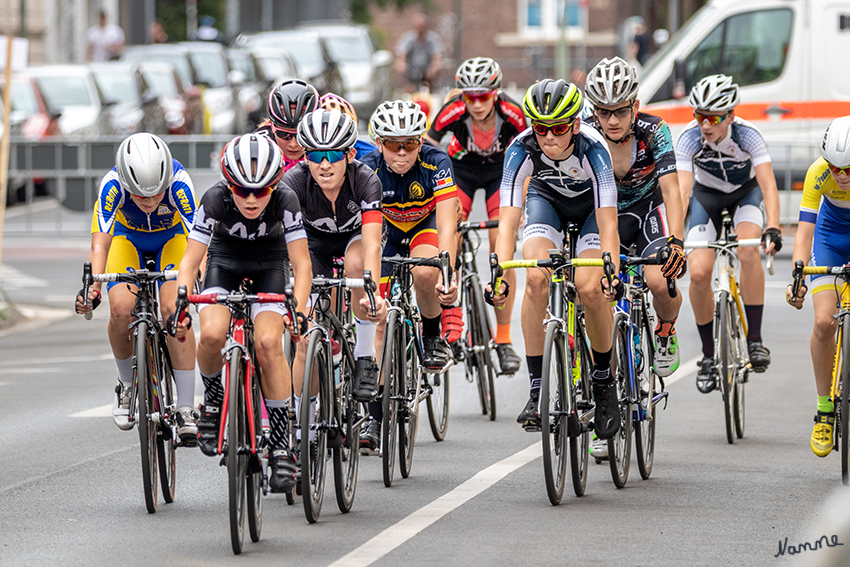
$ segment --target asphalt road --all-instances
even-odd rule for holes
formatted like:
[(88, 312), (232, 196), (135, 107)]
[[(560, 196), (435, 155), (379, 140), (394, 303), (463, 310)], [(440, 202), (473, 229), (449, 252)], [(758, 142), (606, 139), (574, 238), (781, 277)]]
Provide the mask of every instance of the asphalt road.
[[(480, 415), (475, 389), (458, 369), (452, 374), (450, 423), (446, 441), (435, 443), (426, 424), (420, 425), (411, 478), (383, 487), (379, 458), (362, 458), (354, 510), (344, 516), (338, 511), (329, 485), (320, 522), (308, 525), (299, 501), (288, 507), (280, 494), (265, 500), (262, 539), (235, 558), (230, 550), (226, 470), (197, 450), (179, 449), (176, 501), (149, 515), (144, 508), (137, 434), (116, 429), (106, 410), (116, 373), (105, 334), (107, 309), (100, 308), (91, 322), (69, 314), (89, 245), (83, 233), (60, 238), (6, 237), (3, 252), (2, 288), (18, 304), (40, 306), (37, 320), (0, 333), (0, 562), (1, 566), (82, 565), (364, 565), (433, 564), (456, 565), (785, 565), (795, 558), (810, 566), (833, 551), (821, 549), (774, 557), (786, 536), (791, 546), (836, 532), (839, 543), (850, 544), (850, 536), (838, 530), (850, 515), (846, 488), (841, 485), (838, 455), (818, 460), (807, 445), (816, 401), (808, 349), (812, 317), (810, 306), (799, 313), (784, 304), (782, 293), (791, 264), (787, 258), (777, 262), (777, 277), (768, 278), (764, 333), (774, 359), (768, 373), (754, 376), (747, 387), (747, 426), (745, 438), (730, 446), (726, 443), (721, 396), (700, 394), (694, 386), (693, 361), (700, 352), (689, 304), (684, 306), (678, 327), (684, 369), (671, 380), (668, 407), (659, 413), (655, 464), (650, 481), (641, 480), (634, 461), (627, 486), (616, 490), (607, 465), (591, 464), (586, 495), (577, 499), (567, 486), (561, 506), (551, 507), (546, 496), (538, 436), (524, 432), (513, 420), (527, 399), (526, 373), (497, 380), (498, 420), (492, 423)], [(518, 306), (514, 314), (514, 341), (521, 347)]]

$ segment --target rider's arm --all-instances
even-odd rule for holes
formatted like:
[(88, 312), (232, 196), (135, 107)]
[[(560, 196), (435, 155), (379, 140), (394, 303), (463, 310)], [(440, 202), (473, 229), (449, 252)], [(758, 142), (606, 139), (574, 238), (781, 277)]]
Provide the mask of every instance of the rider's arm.
[[(677, 173), (679, 189), (681, 193), (681, 202), (683, 219), (687, 210), (691, 196), (694, 179), (694, 175), (692, 171), (684, 171), (680, 168)], [(668, 210), (668, 216), (670, 213)]]
[(799, 222), (794, 242), (792, 266), (798, 260), (802, 260), (804, 265), (808, 264), (810, 259), (815, 229), (815, 224), (804, 222)]
[(179, 266), (179, 271), (177, 280), (178, 286), (185, 285), (190, 294), (192, 293), (195, 278), (207, 252), (207, 244), (194, 239), (188, 239), (185, 252)]
[(658, 180), (662, 193), (663, 201), (665, 205), (667, 220), (671, 234), (684, 240), (684, 226), (683, 228), (685, 206), (682, 200), (683, 196), (679, 186), (679, 178), (676, 172), (662, 176)]
[(308, 242), (307, 238), (301, 238), (287, 243), (287, 247), (295, 279), (294, 286), (294, 294), (297, 301), (298, 309), (303, 312), (307, 305), (311, 289), (313, 276), (311, 261), (309, 253)]
[(615, 268), (615, 274), (618, 273), (620, 244), (619, 240), (617, 207), (603, 207), (596, 209), (595, 213), (599, 232), (601, 248), (603, 252), (607, 251), (611, 252), (611, 258)]
[(373, 278), (376, 282), (380, 277), (381, 270), (382, 236), (382, 223), (364, 223), (361, 228), (363, 252), (364, 269), (370, 270)]
[(779, 223), (780, 206), (778, 190), (771, 162), (768, 161), (755, 166), (756, 179), (763, 195), (767, 220), (767, 228), (773, 227), (778, 229)]
[(693, 121), (680, 136), (676, 148), (676, 166), (678, 177), (679, 188), (681, 192), (681, 200), (683, 216), (686, 215), (689, 204), (694, 183), (694, 169), (693, 160), (696, 153), (702, 146), (702, 137), (696, 121)]
[[(88, 259), (92, 266), (92, 274), (100, 274), (105, 272), (108, 254), (112, 239), (112, 235), (104, 232), (92, 232), (91, 250)], [(101, 291), (102, 282), (95, 282), (92, 286), (93, 290)]]
[(457, 253), (457, 197), (452, 197), (436, 203), (436, 220), (439, 249), (447, 251), (450, 258), (455, 258)]

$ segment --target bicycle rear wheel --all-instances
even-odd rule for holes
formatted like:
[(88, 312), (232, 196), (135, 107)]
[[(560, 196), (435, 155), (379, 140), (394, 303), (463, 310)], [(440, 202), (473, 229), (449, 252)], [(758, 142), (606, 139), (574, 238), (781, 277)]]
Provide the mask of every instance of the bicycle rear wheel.
[[(331, 398), (332, 362), (330, 355), (330, 346), (325, 344), (323, 333), (318, 330), (310, 334), (305, 362), (305, 371), (299, 415), (301, 426), (301, 477), (302, 499), (306, 518), (310, 524), (318, 521), (322, 506), (328, 457), (328, 429), (331, 425), (331, 407), (333, 402)], [(315, 413), (311, 416), (311, 386), (314, 376), (314, 370), (318, 376), (318, 390)]]
[(635, 415), (634, 425), (636, 455), (638, 467), (641, 477), (645, 480), (649, 478), (651, 473), (654, 459), (654, 450), (657, 412), (656, 405), (653, 401), (657, 382), (654, 370), (654, 347), (652, 334), (647, 317), (641, 314), (640, 321), (633, 329), (640, 337), (638, 345), (640, 349), (640, 359), (635, 368), (638, 389), (637, 396), (639, 400), (639, 415)]
[(390, 487), (393, 481), (399, 407), (400, 385), (402, 381), (404, 360), (402, 331), (399, 312), (394, 310), (389, 315), (385, 333), (382, 357), (383, 395), (382, 403), (383, 407), (381, 455), (382, 459), (383, 481), (386, 487)]
[(428, 379), (431, 389), (431, 393), (426, 399), (426, 404), (430, 427), (433, 435), (437, 442), (444, 440), (447, 431), (449, 406), (449, 371), (441, 374), (435, 374), (429, 375)]
[(475, 282), (475, 292), (473, 296), (477, 315), (480, 321), (478, 328), (479, 335), (478, 339), (482, 349), (478, 351), (479, 371), (478, 379), (480, 384), (486, 379), (489, 394), (488, 407), (489, 416), (491, 421), (496, 421), (496, 405), (495, 378), (497, 374), (493, 360), (492, 344), (493, 337), (488, 315), (480, 285), (476, 277)]
[(840, 456), (841, 462), (842, 482), (846, 485), (850, 484), (850, 455), (848, 455), (848, 442), (850, 419), (850, 341), (846, 335), (850, 330), (850, 315), (844, 314), (842, 318), (842, 342), (841, 346), (842, 368), (839, 385), (836, 421)]
[[(715, 321), (715, 335), (717, 339), (714, 344), (720, 346), (719, 362), (716, 366), (719, 377), (724, 404), (726, 434), (728, 443), (733, 445), (735, 437), (734, 425), (735, 399), (736, 366), (731, 324), (730, 301), (728, 292), (722, 291), (719, 296)], [(719, 358), (716, 351), (715, 358)]]
[[(573, 350), (571, 354), (571, 363), (572, 375), (569, 380), (570, 394), (576, 413), (579, 417), (592, 406), (590, 388), (590, 354), (587, 339), (577, 323)], [(589, 430), (585, 430), (569, 437), (570, 453), (571, 475), (575, 496), (582, 496), (586, 488), (589, 458), (590, 434)], [(584, 429), (582, 421), (578, 420), (580, 429)]]
[(739, 315), (736, 304), (732, 303), (729, 308), (730, 312), (731, 326), (734, 342), (735, 369), (733, 405), (733, 415), (736, 437), (740, 439), (744, 437), (745, 425), (745, 373), (748, 372), (746, 365), (748, 358), (746, 338)]
[(230, 358), (227, 365), (228, 410), (227, 419), (227, 449), (226, 460), (228, 479), (230, 529), (232, 550), (237, 555), (242, 552), (244, 528), (246, 496), (246, 482), (249, 448), (246, 448), (247, 439), (246, 402), (244, 389), (245, 369), (242, 353), (239, 349), (233, 349), (230, 353)]
[(542, 436), (542, 451), (545, 483), (550, 503), (555, 506), (560, 503), (564, 491), (567, 457), (567, 414), (565, 410), (567, 398), (566, 381), (566, 360), (564, 350), (564, 338), (562, 329), (558, 323), (550, 322), (546, 332), (543, 356), (545, 362), (541, 376), (540, 397), (540, 413)]
[(254, 374), (251, 381), (251, 395), (256, 448), (256, 453), (250, 456), (247, 474), (247, 503), (249, 534), (252, 542), (256, 543), (260, 539), (262, 527), (262, 510), (264, 491), (264, 485), (263, 462), (266, 451), (262, 429), (261, 395), (258, 375)]
[(155, 352), (158, 360), (156, 377), (155, 381), (159, 395), (157, 401), (159, 406), (158, 411), (161, 417), (157, 438), (157, 449), (160, 484), (164, 501), (168, 503), (173, 503), (176, 487), (176, 477), (175, 440), (171, 425), (175, 420), (176, 408), (173, 395), (174, 389), (173, 373), (168, 352), (165, 348), (165, 336), (160, 331), (156, 336)]
[(346, 513), (350, 511), (353, 503), (356, 489), (359, 461), (359, 451), (360, 427), (358, 423), (361, 419), (358, 409), (358, 404), (351, 396), (354, 373), (352, 359), (344, 354), (341, 364), (341, 384), (336, 386), (337, 404), (340, 430), (338, 434), (343, 438), (333, 447), (334, 481), (337, 503), (341, 512)]
[[(492, 382), (488, 379), (488, 365), (492, 368), (492, 359), (484, 360), (482, 355), (485, 331), (482, 327), (482, 318), (478, 314), (484, 310), (478, 308), (476, 290), (481, 290), (476, 278), (469, 278), (465, 292), (467, 300), (466, 305), (467, 320), (469, 325), (468, 336), (470, 342), (467, 346), (469, 350), (469, 357), (466, 363), (472, 368), (474, 373), (483, 415), (491, 414), (491, 407), (495, 407), (493, 396)], [(487, 343), (487, 353), (489, 356), (489, 337)], [(495, 419), (494, 415), (491, 420)]]
[(413, 454), (418, 427), (420, 386), (424, 376), (415, 344), (417, 338), (411, 325), (406, 323), (402, 324), (403, 350), (404, 354), (402, 361), (403, 372), (402, 376), (401, 393), (403, 397), (398, 420), (399, 434), (398, 444), (400, 472), (403, 478), (408, 478), (412, 467)]
[(148, 325), (141, 321), (136, 327), (134, 346), (135, 358), (135, 383), (137, 390), (137, 401), (138, 415), (137, 424), (140, 438), (141, 462), (145, 502), (148, 513), (155, 513), (157, 506), (157, 425), (150, 419), (156, 412), (156, 407), (152, 382), (153, 376), (151, 371), (153, 360), (151, 351), (152, 347), (148, 332)]
[(615, 319), (615, 333), (613, 345), (614, 350), (612, 360), (616, 366), (612, 371), (615, 380), (621, 420), (620, 428), (615, 436), (607, 440), (610, 468), (613, 482), (617, 488), (623, 488), (627, 482), (630, 465), (632, 434), (631, 400), (632, 396), (629, 372), (632, 367), (632, 362), (629, 345), (628, 326), (627, 318), (622, 314), (616, 314)]

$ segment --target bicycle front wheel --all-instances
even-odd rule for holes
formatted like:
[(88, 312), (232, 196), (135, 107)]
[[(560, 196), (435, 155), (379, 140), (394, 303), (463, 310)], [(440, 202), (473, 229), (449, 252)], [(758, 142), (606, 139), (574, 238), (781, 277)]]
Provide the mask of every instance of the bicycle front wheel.
[(567, 452), (567, 419), (566, 404), (567, 400), (566, 379), (566, 359), (564, 351), (564, 332), (558, 323), (550, 322), (545, 337), (543, 357), (545, 362), (541, 376), (540, 397), (539, 403), (542, 435), (542, 451), (546, 488), (551, 505), (559, 505), (563, 494), (566, 474)]
[(657, 412), (654, 400), (657, 380), (654, 371), (654, 349), (653, 338), (648, 319), (642, 313), (640, 322), (633, 327), (633, 332), (639, 333), (639, 342), (635, 345), (640, 351), (635, 353), (636, 363), (635, 371), (637, 379), (638, 392), (635, 393), (639, 400), (639, 407), (633, 423), (636, 453), (638, 468), (641, 476), (645, 481), (650, 477), (654, 459), (654, 450)]
[(156, 413), (156, 404), (154, 390), (152, 381), (154, 376), (152, 351), (153, 345), (149, 338), (148, 324), (141, 322), (136, 326), (135, 339), (135, 375), (134, 380), (137, 391), (137, 402), (138, 415), (137, 422), (140, 440), (141, 460), (144, 494), (147, 511), (152, 514), (156, 512), (158, 496), (157, 491), (157, 424), (151, 420)]
[(615, 436), (607, 440), (610, 468), (613, 482), (617, 488), (623, 488), (627, 481), (630, 466), (632, 431), (630, 370), (632, 366), (631, 351), (629, 343), (628, 327), (629, 323), (625, 315), (618, 313), (615, 317), (615, 332), (613, 346), (614, 350), (612, 360), (615, 366), (612, 371), (616, 385), (617, 396), (621, 420), (620, 428)]
[(344, 355), (342, 359), (340, 371), (341, 383), (335, 386), (337, 399), (338, 423), (339, 430), (337, 434), (343, 438), (333, 447), (334, 481), (337, 503), (341, 512), (346, 513), (350, 511), (354, 500), (359, 464), (359, 452), (360, 426), (361, 416), (358, 411), (359, 405), (352, 397), (352, 386), (354, 374), (353, 362), (351, 357)]
[(262, 401), (258, 377), (255, 373), (251, 381), (251, 396), (256, 448), (256, 453), (250, 456), (247, 474), (247, 503), (249, 534), (252, 542), (256, 543), (260, 540), (262, 525), (262, 509), (264, 492), (263, 488), (264, 480), (262, 461), (266, 453), (262, 431)]
[(848, 455), (848, 437), (850, 433), (848, 426), (850, 421), (850, 342), (847, 337), (846, 333), (850, 332), (850, 315), (844, 314), (842, 318), (842, 329), (841, 334), (842, 338), (841, 351), (842, 365), (839, 385), (836, 421), (840, 456), (841, 462), (842, 482), (846, 485), (850, 484), (850, 471), (848, 467), (850, 463), (850, 455)]
[[(731, 304), (728, 292), (720, 292), (714, 326), (716, 339), (715, 346), (719, 343), (720, 349), (718, 364), (716, 366), (719, 377), (724, 404), (726, 434), (728, 443), (733, 445), (735, 437), (734, 421), (737, 373), (735, 355), (734, 339), (732, 335), (731, 318)], [(715, 359), (719, 354), (715, 352)]]
[(730, 304), (730, 326), (734, 339), (735, 372), (733, 400), (733, 415), (736, 437), (740, 439), (744, 437), (745, 425), (745, 373), (749, 372), (746, 366), (748, 359), (746, 337), (744, 333), (736, 303)]
[(424, 378), (423, 372), (415, 343), (418, 339), (411, 325), (404, 323), (401, 327), (402, 346), (404, 354), (401, 363), (403, 371), (401, 378), (401, 394), (404, 398), (401, 402), (398, 424), (399, 430), (399, 440), (398, 438), (400, 472), (403, 478), (408, 478), (412, 467), (413, 455), (418, 426), (419, 408), (419, 390), (421, 382)]
[(242, 552), (246, 501), (246, 481), (250, 446), (247, 438), (246, 401), (244, 389), (245, 377), (245, 368), (242, 352), (238, 349), (233, 349), (230, 353), (227, 369), (228, 407), (227, 420), (227, 449), (226, 460), (228, 479), (230, 528), (232, 551), (238, 555)]
[[(307, 348), (305, 371), (299, 415), (301, 426), (301, 476), (302, 498), (306, 518), (310, 524), (318, 521), (323, 501), (324, 486), (327, 468), (327, 457), (328, 429), (331, 425), (331, 401), (332, 361), (330, 354), (330, 346), (326, 343), (322, 332), (316, 330), (310, 336)], [(316, 397), (315, 414), (311, 410), (311, 386), (314, 382), (314, 376), (318, 374), (318, 392)]]
[(383, 395), (382, 403), (383, 407), (381, 455), (382, 459), (383, 481), (386, 487), (390, 487), (393, 481), (397, 435), (397, 428), (399, 409), (399, 399), (403, 373), (404, 356), (403, 345), (403, 338), (399, 312), (394, 310), (389, 315), (385, 333), (382, 357)]
[(159, 412), (162, 417), (158, 430), (157, 449), (160, 484), (164, 500), (167, 504), (173, 502), (176, 488), (176, 472), (175, 441), (171, 425), (174, 421), (176, 410), (173, 394), (174, 388), (173, 373), (168, 353), (165, 348), (165, 338), (161, 331), (156, 337), (155, 352), (157, 356), (158, 363), (156, 367), (160, 370), (155, 373), (155, 381), (159, 395), (158, 400)]
[[(592, 407), (590, 387), (591, 368), (590, 363), (590, 353), (586, 337), (577, 322), (576, 327), (577, 331), (571, 355), (571, 363), (572, 375), (569, 380), (570, 394), (577, 416), (580, 417)], [(590, 431), (585, 429), (585, 421), (577, 418), (579, 431), (570, 436), (570, 452), (571, 474), (574, 491), (577, 496), (582, 496), (586, 488), (589, 458), (590, 440)]]

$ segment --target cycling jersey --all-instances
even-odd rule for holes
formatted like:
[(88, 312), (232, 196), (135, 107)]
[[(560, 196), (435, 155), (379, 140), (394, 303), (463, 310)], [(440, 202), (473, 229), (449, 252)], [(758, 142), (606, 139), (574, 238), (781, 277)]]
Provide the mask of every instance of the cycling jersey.
[[(617, 189), (617, 205), (620, 212), (631, 208), (642, 200), (660, 203), (663, 199), (658, 179), (665, 175), (677, 173), (675, 155), (669, 127), (662, 119), (652, 115), (638, 112), (635, 119), (630, 168), (623, 178), (615, 178)], [(603, 133), (592, 117), (586, 122)]]
[[(267, 120), (260, 125), (253, 133), (266, 137), (277, 145), (278, 141), (271, 123), (269, 120)], [(303, 156), (298, 160), (290, 160), (283, 153), (284, 171), (287, 171), (303, 160)]]
[(377, 149), (377, 146), (367, 141), (356, 139), (354, 146), (355, 151), (356, 149), (356, 154), (355, 159), (359, 160), (366, 155)]
[(689, 171), (694, 173), (694, 190), (698, 191), (703, 187), (725, 193), (731, 193), (755, 177), (754, 167), (771, 161), (764, 139), (758, 129), (747, 121), (736, 116), (729, 128), (728, 134), (718, 143), (711, 143), (704, 140), (696, 119), (689, 124), (679, 138), (676, 150), (676, 165), (679, 171)]
[(830, 173), (826, 160), (821, 157), (816, 160), (809, 168), (807, 172), (800, 206), (799, 221), (813, 223), (817, 221), (822, 202), (832, 204), (832, 210), (846, 222), (850, 221), (850, 191), (841, 189)]
[(181, 232), (186, 233), (192, 226), (196, 211), (197, 203), (192, 182), (185, 169), (177, 160), (173, 160), (173, 178), (157, 210), (151, 213), (146, 213), (139, 208), (131, 197), (131, 193), (120, 185), (115, 166), (103, 177), (94, 209), (91, 232), (101, 232), (114, 235), (117, 225), (131, 232), (148, 233), (168, 230), (182, 225)]
[(439, 202), (456, 197), (456, 188), (454, 180), (451, 161), (447, 154), (440, 149), (422, 144), (416, 162), (407, 173), (400, 175), (391, 171), (379, 150), (374, 151), (363, 158), (362, 162), (371, 168), (379, 177), (383, 190), (383, 213), (386, 220), (404, 232), (408, 232), (431, 213)]

